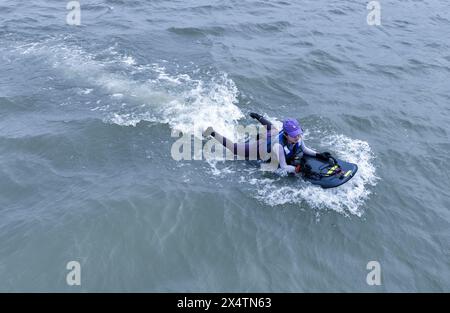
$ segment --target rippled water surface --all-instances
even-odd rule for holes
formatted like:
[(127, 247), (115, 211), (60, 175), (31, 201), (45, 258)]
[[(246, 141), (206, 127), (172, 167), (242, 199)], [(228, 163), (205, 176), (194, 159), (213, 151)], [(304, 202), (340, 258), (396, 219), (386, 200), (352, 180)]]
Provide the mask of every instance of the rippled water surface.
[[(450, 50), (449, 38), (450, 8), (447, 1), (381, 1), (381, 26), (368, 26), (366, 1), (355, 0), (299, 1), (111, 1), (81, 1), (81, 26), (67, 25), (65, 1), (43, 0), (18, 1), (2, 0), (0, 4), (0, 291), (450, 291), (450, 186), (449, 182)], [(257, 111), (278, 123), (287, 117), (299, 118), (306, 132), (305, 140), (309, 146), (358, 164), (360, 170), (350, 182), (338, 188), (325, 190), (296, 179), (263, 172), (256, 165), (239, 161), (176, 161), (171, 157), (172, 133), (196, 131), (212, 125), (220, 132), (232, 137), (234, 126), (253, 124), (247, 113)], [(66, 285), (67, 261), (78, 261), (82, 267), (81, 286)], [(379, 287), (366, 284), (367, 262), (379, 261), (383, 277)]]

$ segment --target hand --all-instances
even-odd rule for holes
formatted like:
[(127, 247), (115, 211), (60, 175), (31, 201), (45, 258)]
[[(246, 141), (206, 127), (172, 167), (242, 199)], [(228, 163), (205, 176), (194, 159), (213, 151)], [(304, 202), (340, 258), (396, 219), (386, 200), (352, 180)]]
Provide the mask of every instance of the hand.
[(251, 117), (258, 120), (262, 118), (263, 116), (257, 113), (252, 113), (254, 112), (250, 113), (250, 117)]
[(331, 153), (327, 152), (321, 152), (323, 153), (318, 153), (316, 154), (316, 158), (317, 158), (324, 161), (328, 161), (330, 157), (332, 157)]

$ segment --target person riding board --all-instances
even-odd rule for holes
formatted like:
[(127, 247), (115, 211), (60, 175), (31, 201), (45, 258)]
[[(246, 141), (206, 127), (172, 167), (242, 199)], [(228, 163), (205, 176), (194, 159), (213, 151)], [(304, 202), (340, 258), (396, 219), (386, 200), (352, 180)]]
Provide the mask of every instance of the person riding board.
[[(303, 140), (303, 131), (301, 125), (296, 119), (290, 118), (284, 120), (281, 132), (275, 128), (272, 123), (261, 115), (256, 113), (250, 113), (250, 117), (254, 118), (266, 127), (267, 132), (264, 138), (257, 137), (257, 141), (242, 143), (235, 143), (220, 134), (211, 127), (209, 127), (204, 131), (203, 136), (206, 137), (211, 136), (236, 155), (245, 158), (247, 161), (252, 153), (257, 156), (257, 160), (261, 160), (267, 162), (274, 160), (278, 163), (278, 168), (287, 173), (298, 173), (302, 172), (307, 175), (308, 167), (302, 161), (303, 154), (315, 157), (321, 160), (327, 161), (332, 155), (328, 152), (319, 153), (314, 150), (307, 147)], [(268, 148), (260, 152), (260, 146)]]

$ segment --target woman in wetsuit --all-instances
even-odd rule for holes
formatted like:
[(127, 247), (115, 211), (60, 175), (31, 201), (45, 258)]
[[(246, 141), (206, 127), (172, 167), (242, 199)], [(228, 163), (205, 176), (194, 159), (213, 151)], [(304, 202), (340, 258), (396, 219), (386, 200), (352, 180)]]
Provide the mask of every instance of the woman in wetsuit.
[(303, 131), (299, 122), (295, 119), (287, 119), (283, 121), (283, 128), (279, 132), (272, 124), (272, 123), (257, 113), (250, 113), (251, 117), (257, 120), (266, 127), (266, 135), (261, 138), (257, 136), (257, 140), (251, 143), (235, 143), (216, 132), (211, 126), (203, 134), (205, 137), (212, 136), (224, 146), (238, 156), (248, 159), (250, 155), (257, 156), (257, 160), (270, 161), (276, 161), (279, 169), (286, 173), (298, 173), (302, 171), (301, 161), (304, 154), (316, 157), (322, 160), (328, 160), (332, 154), (328, 152), (319, 153), (307, 147), (303, 140)]

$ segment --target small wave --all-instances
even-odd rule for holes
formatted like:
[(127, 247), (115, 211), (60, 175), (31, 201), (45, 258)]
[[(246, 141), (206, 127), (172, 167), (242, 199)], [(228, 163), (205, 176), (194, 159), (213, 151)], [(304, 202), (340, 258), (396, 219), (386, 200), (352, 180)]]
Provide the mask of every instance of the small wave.
[(347, 15), (346, 12), (340, 9), (336, 8), (329, 10), (328, 12), (332, 13), (330, 14), (339, 15)]
[(268, 34), (287, 31), (286, 30), (293, 25), (286, 21), (275, 21), (277, 22), (256, 23), (252, 23), (248, 22), (239, 24), (233, 27), (234, 32), (241, 34), (245, 34), (245, 36), (259, 34)]
[(207, 35), (220, 36), (225, 32), (225, 28), (216, 26), (214, 27), (204, 27), (200, 28), (192, 27), (172, 27), (168, 28), (168, 31), (179, 35), (192, 36), (203, 36)]

